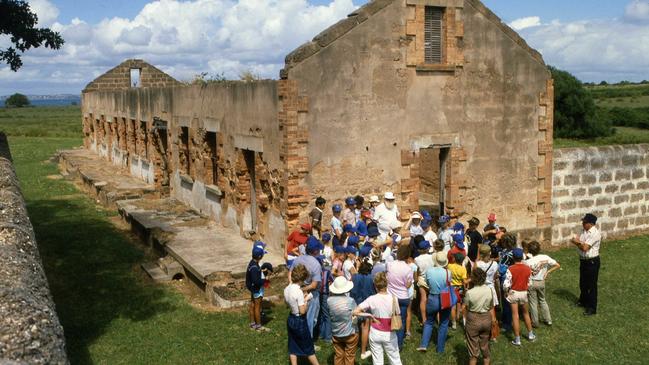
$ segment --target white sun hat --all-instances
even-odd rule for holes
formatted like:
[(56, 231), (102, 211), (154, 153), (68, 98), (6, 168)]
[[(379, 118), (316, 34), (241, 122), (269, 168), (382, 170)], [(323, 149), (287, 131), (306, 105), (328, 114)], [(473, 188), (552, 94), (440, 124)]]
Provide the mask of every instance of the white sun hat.
[(394, 196), (393, 192), (386, 192), (384, 195), (384, 199), (391, 200), (395, 200), (395, 196)]
[(411, 218), (414, 219), (422, 219), (422, 215), (417, 211), (415, 211), (411, 214)]
[(376, 201), (376, 203), (380, 202), (379, 197), (376, 195), (372, 195), (371, 197), (370, 195), (369, 202), (371, 203), (375, 203)]
[(334, 294), (343, 294), (348, 292), (353, 288), (354, 284), (343, 276), (338, 276), (334, 281), (329, 287), (329, 291)]

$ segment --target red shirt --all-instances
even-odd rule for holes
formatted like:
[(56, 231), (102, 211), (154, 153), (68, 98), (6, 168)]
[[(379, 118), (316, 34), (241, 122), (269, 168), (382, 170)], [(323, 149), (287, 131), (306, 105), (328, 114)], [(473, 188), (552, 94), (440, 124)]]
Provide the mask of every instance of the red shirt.
[(511, 289), (518, 291), (527, 291), (528, 287), (529, 279), (531, 275), (531, 271), (530, 267), (523, 263), (517, 263), (509, 267), (509, 270), (512, 276), (512, 284)]
[(299, 231), (294, 231), (287, 237), (288, 243), (286, 249), (287, 254), (294, 255), (293, 251), (301, 244), (305, 244), (308, 238), (308, 236), (303, 234)]
[[(447, 254), (447, 258), (449, 263), (455, 263), (455, 260), (454, 255), (457, 253), (462, 253), (465, 257), (467, 254), (467, 253), (465, 249), (460, 249), (456, 246), (452, 246), (454, 247), (450, 249)], [(461, 262), (457, 264), (462, 264)]]

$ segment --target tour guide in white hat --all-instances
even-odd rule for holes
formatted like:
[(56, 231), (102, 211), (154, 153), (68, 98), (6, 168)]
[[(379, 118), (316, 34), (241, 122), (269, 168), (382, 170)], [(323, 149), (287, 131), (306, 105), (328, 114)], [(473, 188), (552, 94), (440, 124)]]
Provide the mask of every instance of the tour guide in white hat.
[(377, 220), (379, 230), (382, 238), (385, 238), (389, 233), (391, 229), (391, 223), (400, 220), (400, 214), (397, 207), (395, 203), (395, 195), (391, 192), (386, 192), (384, 195), (384, 202), (377, 206), (373, 218), (376, 222)]
[(356, 306), (355, 301), (348, 294), (354, 286), (353, 282), (349, 281), (343, 276), (338, 276), (329, 287), (329, 291), (330, 295), (327, 301), (332, 331), (332, 340), (335, 354), (334, 361), (335, 364), (350, 364), (354, 363), (358, 341), (358, 334), (352, 320), (352, 313)]

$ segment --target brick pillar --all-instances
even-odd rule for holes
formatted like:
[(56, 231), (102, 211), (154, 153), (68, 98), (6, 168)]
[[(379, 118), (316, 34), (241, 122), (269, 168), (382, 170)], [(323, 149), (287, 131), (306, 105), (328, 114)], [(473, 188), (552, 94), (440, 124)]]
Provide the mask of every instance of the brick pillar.
[(283, 132), (283, 141), (280, 156), (286, 167), (283, 178), (284, 193), (282, 197), (286, 205), (282, 205), (286, 214), (288, 229), (292, 230), (297, 226), (300, 212), (306, 207), (310, 198), (310, 188), (305, 184), (304, 179), (308, 173), (308, 153), (307, 149), (308, 139), (308, 129), (304, 121), (304, 115), (308, 110), (308, 99), (298, 95), (297, 82), (293, 80), (279, 80), (278, 85), (278, 91), (280, 102), (280, 106), (278, 118), (279, 122), (279, 127)]
[(540, 137), (538, 146), (539, 162), (537, 169), (538, 188), (537, 193), (537, 227), (542, 228), (548, 227), (552, 225), (552, 196), (553, 132), (554, 94), (553, 79), (548, 79), (546, 86), (546, 91), (540, 95), (538, 128)]

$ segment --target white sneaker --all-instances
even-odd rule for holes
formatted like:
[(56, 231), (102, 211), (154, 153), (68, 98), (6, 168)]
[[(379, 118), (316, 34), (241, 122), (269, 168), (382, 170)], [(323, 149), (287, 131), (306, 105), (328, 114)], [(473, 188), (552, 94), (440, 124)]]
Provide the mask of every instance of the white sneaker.
[(518, 346), (522, 346), (522, 344), (520, 338), (516, 337), (518, 338), (515, 338), (512, 342), (511, 341), (512, 345)]
[(371, 357), (371, 350), (370, 352), (369, 350), (361, 354), (360, 358), (364, 360), (370, 357)]
[(536, 340), (536, 335), (533, 333), (529, 333), (528, 336), (528, 340), (533, 342), (534, 341)]

